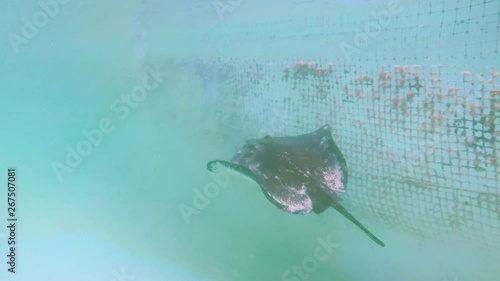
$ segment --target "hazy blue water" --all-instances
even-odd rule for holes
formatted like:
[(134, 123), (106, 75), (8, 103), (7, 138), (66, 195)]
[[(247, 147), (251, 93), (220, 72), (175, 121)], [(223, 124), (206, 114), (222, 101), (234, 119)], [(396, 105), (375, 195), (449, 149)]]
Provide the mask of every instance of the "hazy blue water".
[[(215, 158), (228, 158), (234, 151), (234, 141), (226, 137), (232, 132), (220, 129), (214, 117), (203, 112), (204, 99), (202, 81), (180, 69), (171, 70), (169, 77), (122, 121), (109, 107), (115, 100), (142, 82), (145, 64), (164, 63), (170, 53), (187, 55), (186, 46), (178, 46), (167, 37), (149, 38), (168, 30), (176, 35), (176, 26), (193, 24), (172, 10), (177, 6), (152, 1), (144, 6), (127, 2), (94, 5), (84, 1), (73, 1), (16, 54), (3, 36), (0, 72), (2, 85), (0, 107), (3, 119), (0, 128), (0, 173), (5, 182), (4, 170), (9, 166), (17, 166), (19, 191), (18, 272), (15, 276), (6, 272), (6, 230), (0, 227), (0, 280), (120, 280), (116, 275), (124, 271), (136, 281), (181, 280), (281, 280), (283, 273), (313, 254), (318, 244), (317, 239), (330, 239), (341, 246), (311, 274), (308, 280), (446, 280), (467, 281), (494, 280), (498, 261), (485, 258), (467, 245), (460, 248), (447, 248), (438, 242), (424, 243), (395, 229), (386, 229), (368, 214), (359, 214), (358, 218), (387, 243), (386, 249), (378, 247), (349, 222), (332, 210), (320, 216), (290, 216), (269, 203), (255, 184), (238, 177), (231, 177), (228, 185), (187, 224), (179, 210), (179, 203), (192, 204), (195, 191), (214, 181), (206, 171), (205, 162)], [(95, 129), (103, 118), (110, 118), (115, 126), (81, 163), (59, 181), (52, 167), (54, 161), (65, 162), (66, 146), (75, 147), (83, 139), (82, 130)], [(36, 4), (18, 4), (2, 0), (9, 7), (3, 18), (2, 36), (8, 32), (20, 30), (20, 17), (32, 15), (37, 9)], [(222, 24), (211, 9), (205, 7), (192, 10), (206, 17), (207, 24)], [(251, 1), (241, 3), (241, 18), (250, 18), (259, 6)], [(0, 194), (0, 219), (6, 216), (6, 191), (2, 187)], [(157, 19), (162, 11), (173, 19), (160, 25), (149, 18)], [(188, 16), (191, 6), (185, 4), (181, 10)], [(255, 8), (245, 10), (244, 5)]]

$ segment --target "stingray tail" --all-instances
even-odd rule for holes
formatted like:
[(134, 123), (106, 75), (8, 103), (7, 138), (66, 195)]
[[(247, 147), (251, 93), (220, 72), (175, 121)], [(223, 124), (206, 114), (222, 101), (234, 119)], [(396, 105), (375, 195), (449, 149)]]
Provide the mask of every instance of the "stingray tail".
[(370, 237), (373, 241), (380, 245), (380, 246), (385, 247), (385, 244), (372, 233), (366, 228), (351, 214), (350, 214), (348, 210), (339, 203), (333, 203), (332, 206), (340, 213), (352, 222), (362, 230), (364, 231), (366, 235)]

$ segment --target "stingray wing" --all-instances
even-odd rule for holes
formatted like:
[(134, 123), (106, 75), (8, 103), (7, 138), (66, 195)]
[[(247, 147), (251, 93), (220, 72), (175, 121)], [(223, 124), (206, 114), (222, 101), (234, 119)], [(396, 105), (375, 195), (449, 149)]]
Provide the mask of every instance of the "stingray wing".
[(313, 209), (313, 202), (308, 192), (308, 179), (302, 174), (291, 169), (275, 167), (269, 167), (263, 164), (257, 169), (251, 166), (250, 170), (255, 174), (262, 189), (267, 198), (276, 206), (286, 212), (293, 214), (305, 214), (310, 213)]
[(208, 170), (213, 172), (217, 170), (217, 165), (220, 165), (242, 174), (256, 182), (261, 188), (267, 199), (279, 208), (289, 213), (296, 214), (305, 214), (310, 213), (313, 209), (313, 205), (311, 199), (307, 193), (305, 181), (304, 183), (302, 179), (296, 177), (297, 173), (290, 171), (277, 171), (274, 169), (266, 169), (266, 165), (260, 169), (261, 165), (255, 164), (248, 167), (235, 163), (222, 160), (216, 160), (208, 162), (207, 167)]

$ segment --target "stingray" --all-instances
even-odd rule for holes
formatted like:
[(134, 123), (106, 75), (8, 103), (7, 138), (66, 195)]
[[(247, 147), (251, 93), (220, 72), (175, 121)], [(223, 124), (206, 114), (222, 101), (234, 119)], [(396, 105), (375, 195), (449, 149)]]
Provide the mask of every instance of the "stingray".
[(266, 136), (259, 139), (250, 139), (243, 143), (231, 161), (215, 160), (207, 163), (207, 169), (213, 172), (217, 170), (220, 165), (247, 176), (259, 184), (267, 199), (283, 211), (293, 214), (307, 214), (313, 212), (317, 214), (324, 212), (327, 208), (332, 207), (360, 228), (368, 236), (379, 245), (385, 246), (383, 242), (380, 240), (365, 227), (340, 203), (341, 199), (340, 194), (345, 192), (348, 179), (348, 174), (346, 161), (331, 136), (331, 129), (329, 125), (324, 125), (314, 132), (297, 136), (275, 137)]

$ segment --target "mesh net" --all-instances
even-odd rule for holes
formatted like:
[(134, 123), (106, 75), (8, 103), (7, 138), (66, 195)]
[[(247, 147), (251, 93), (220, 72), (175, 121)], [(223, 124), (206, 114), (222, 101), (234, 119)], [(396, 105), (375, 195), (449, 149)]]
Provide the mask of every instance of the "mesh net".
[(334, 139), (345, 156), (349, 166), (349, 184), (348, 201), (357, 209), (372, 214), (382, 223), (396, 227), (425, 239), (440, 237), (451, 233), (484, 248), (487, 253), (498, 255), (500, 247), (500, 78), (497, 70), (500, 27), (500, 1), (476, 1), (433, 1), (408, 4), (402, 2), (400, 12), (393, 12), (386, 3), (354, 14), (232, 25), (209, 31), (197, 30), (190, 33), (189, 38), (200, 38), (220, 52), (222, 56), (186, 61), (205, 82), (208, 99), (220, 122), (234, 128), (252, 128), (243, 133), (250, 135), (269, 125), (270, 115), (277, 111), (287, 116), (287, 125), (280, 135), (290, 135), (311, 132), (326, 123), (332, 125)]

